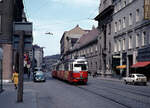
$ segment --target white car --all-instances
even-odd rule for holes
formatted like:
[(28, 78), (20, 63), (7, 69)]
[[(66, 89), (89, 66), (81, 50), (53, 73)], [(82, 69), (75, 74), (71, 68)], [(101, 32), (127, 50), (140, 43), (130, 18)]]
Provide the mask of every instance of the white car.
[(142, 74), (131, 74), (127, 77), (124, 77), (123, 79), (125, 83), (126, 84), (130, 83), (134, 84), (141, 83), (145, 85), (147, 84), (147, 80), (146, 76), (145, 76)]

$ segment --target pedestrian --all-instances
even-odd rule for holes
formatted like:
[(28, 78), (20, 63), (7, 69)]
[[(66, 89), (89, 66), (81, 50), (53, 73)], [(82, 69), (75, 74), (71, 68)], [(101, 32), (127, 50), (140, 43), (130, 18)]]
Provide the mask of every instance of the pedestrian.
[(15, 89), (17, 89), (18, 83), (18, 74), (15, 70), (12, 77), (12, 80), (14, 84)]

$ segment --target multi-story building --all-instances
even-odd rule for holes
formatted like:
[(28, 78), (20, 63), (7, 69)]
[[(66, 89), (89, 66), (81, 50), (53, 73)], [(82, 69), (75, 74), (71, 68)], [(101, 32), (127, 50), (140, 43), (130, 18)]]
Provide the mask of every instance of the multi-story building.
[(45, 71), (50, 72), (52, 72), (53, 66), (53, 64), (58, 62), (60, 59), (60, 55), (58, 54), (54, 55), (44, 57), (43, 61), (44, 65), (44, 67)]
[(3, 78), (6, 82), (7, 81), (11, 79), (12, 71), (12, 57), (13, 59), (12, 55), (13, 53), (12, 46), (13, 48), (12, 44), (13, 28), (13, 22), (23, 21), (22, 20), (23, 5), (23, 1), (21, 0), (0, 0), (0, 47), (3, 51), (3, 61), (2, 59), (3, 68), (2, 66)]
[(61, 46), (61, 57), (64, 61), (64, 59), (69, 59), (70, 57), (69, 58), (68, 53), (73, 47), (79, 38), (84, 34), (88, 32), (88, 30), (83, 30), (83, 29), (79, 27), (79, 25), (76, 26), (76, 27), (69, 31), (65, 31), (62, 37), (60, 42)]
[(31, 51), (32, 47), (32, 40), (33, 42), (32, 33), (32, 23), (28, 22), (25, 15), (24, 11), (24, 7), (23, 0), (0, 0), (0, 47), (3, 51), (2, 67), (3, 79), (3, 80), (8, 82), (9, 81), (11, 80), (13, 70), (18, 72), (19, 64), (19, 49), (18, 44), (20, 39), (20, 35), (24, 32), (23, 36), (25, 41), (25, 50)]
[[(113, 4), (114, 6), (113, 21), (112, 30), (112, 34), (113, 40), (112, 40), (114, 48), (113, 49), (113, 60), (114, 64), (116, 62), (117, 64), (113, 66), (115, 70), (116, 65), (124, 65), (125, 71), (120, 71), (122, 75), (127, 75), (132, 71), (130, 66), (138, 68), (138, 62), (143, 62), (144, 65), (144, 61), (150, 61), (150, 59), (148, 55), (150, 55), (149, 47), (148, 47), (150, 44), (150, 22), (147, 18), (146, 20), (146, 10), (144, 10), (146, 5), (149, 5), (150, 7), (150, 0), (114, 0)], [(133, 64), (137, 64), (133, 66), (132, 66)]]
[(99, 73), (103, 76), (110, 75), (112, 74), (112, 53), (111, 55), (112, 49), (112, 20), (113, 20), (112, 17), (114, 8), (113, 4), (113, 0), (101, 0), (99, 11), (99, 15), (96, 16), (95, 20), (98, 21), (98, 28), (100, 32), (99, 36), (98, 37), (98, 53), (99, 51), (98, 56), (99, 56), (98, 59), (98, 71), (97, 69), (98, 73)]

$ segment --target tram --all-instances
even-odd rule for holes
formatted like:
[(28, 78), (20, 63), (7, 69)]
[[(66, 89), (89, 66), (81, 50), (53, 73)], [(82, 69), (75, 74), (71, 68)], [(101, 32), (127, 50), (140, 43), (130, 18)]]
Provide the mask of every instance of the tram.
[(87, 62), (85, 58), (79, 58), (75, 59), (72, 59), (67, 61), (59, 62), (53, 65), (52, 77), (57, 78), (62, 80), (67, 81), (70, 83), (78, 83), (80, 82), (84, 84), (87, 84), (88, 78), (88, 71)]

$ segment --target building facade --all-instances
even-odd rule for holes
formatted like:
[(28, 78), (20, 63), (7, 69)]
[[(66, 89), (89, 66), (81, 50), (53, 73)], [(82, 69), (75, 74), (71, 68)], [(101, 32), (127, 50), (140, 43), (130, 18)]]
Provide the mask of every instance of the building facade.
[(12, 62), (13, 55), (12, 57), (13, 53), (12, 39), (13, 33), (13, 22), (20, 21), (22, 21), (23, 2), (22, 0), (0, 0), (0, 48), (2, 48), (3, 52), (3, 57), (2, 62), (3, 68), (2, 66), (3, 77), (4, 81), (9, 81), (11, 79), (12, 71), (12, 63), (13, 61)]
[(112, 19), (113, 21), (112, 17), (114, 8), (113, 3), (113, 1), (111, 0), (101, 0), (99, 11), (99, 15), (96, 16), (95, 20), (98, 21), (98, 28), (100, 32), (99, 36), (98, 37), (98, 54), (99, 58), (98, 56), (99, 61), (98, 64), (99, 64), (98, 66), (98, 70), (97, 70), (99, 74), (101, 74), (103, 76), (112, 75)]
[(118, 64), (121, 65), (126, 65), (125, 71), (120, 71), (121, 76), (130, 75), (128, 74), (132, 72), (131, 66), (139, 61), (147, 61), (148, 59), (143, 57), (143, 58), (138, 59), (141, 53), (138, 52), (142, 49), (147, 49), (150, 44), (150, 31), (149, 33), (150, 27), (150, 21), (144, 18), (144, 10), (145, 4), (143, 3), (147, 3), (150, 4), (150, 0), (116, 0), (113, 2), (114, 8), (113, 19), (112, 34), (113, 40), (112, 40), (114, 48), (113, 49), (113, 62), (116, 62), (116, 65), (114, 65), (114, 69)]

